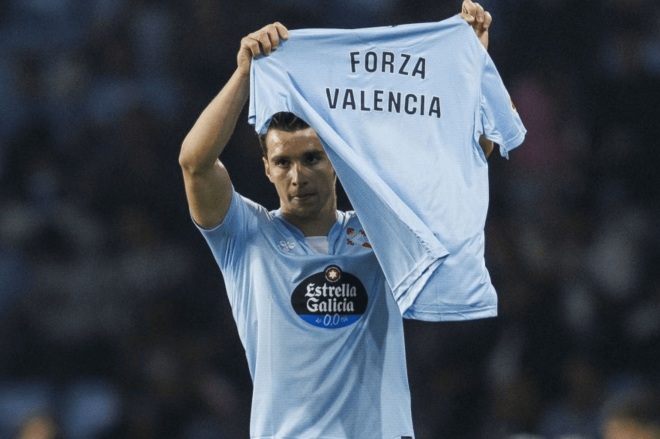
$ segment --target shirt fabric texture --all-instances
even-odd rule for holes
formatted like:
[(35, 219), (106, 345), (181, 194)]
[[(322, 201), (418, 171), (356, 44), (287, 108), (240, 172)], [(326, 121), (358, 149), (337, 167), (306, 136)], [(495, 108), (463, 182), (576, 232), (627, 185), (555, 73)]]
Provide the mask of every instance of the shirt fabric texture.
[(487, 160), (478, 142), (481, 134), (498, 144), (503, 157), (522, 142), (526, 131), (492, 60), (469, 25), (459, 15), (440, 22), (350, 30), (330, 29), (291, 30), (288, 41), (283, 41), (275, 52), (252, 62), (249, 121), (259, 134), (265, 134), (273, 114), (283, 111), (292, 112), (308, 122), (316, 131), (367, 234), (402, 314), (408, 318), (432, 321), (465, 320), (496, 316), (498, 300), (484, 260), (484, 229), (489, 199)]

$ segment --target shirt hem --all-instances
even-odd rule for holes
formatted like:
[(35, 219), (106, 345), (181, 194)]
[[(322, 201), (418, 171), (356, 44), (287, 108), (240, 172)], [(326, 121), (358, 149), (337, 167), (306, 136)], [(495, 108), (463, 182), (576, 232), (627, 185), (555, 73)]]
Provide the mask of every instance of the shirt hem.
[(410, 320), (416, 320), (433, 322), (448, 321), (460, 321), (473, 320), (497, 317), (498, 314), (496, 305), (474, 309), (454, 310), (441, 309), (430, 306), (426, 306), (422, 309), (417, 309), (413, 306), (407, 309), (403, 317)]

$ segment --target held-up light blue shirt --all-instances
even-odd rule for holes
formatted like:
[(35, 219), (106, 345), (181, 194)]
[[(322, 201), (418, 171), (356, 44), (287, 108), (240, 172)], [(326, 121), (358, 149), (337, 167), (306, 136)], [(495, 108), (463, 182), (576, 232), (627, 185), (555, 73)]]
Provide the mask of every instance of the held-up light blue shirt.
[(270, 211), (234, 192), (228, 213), (222, 224), (211, 230), (200, 229), (208, 243), (222, 272), (239, 335), (245, 350), (254, 388), (252, 403), (250, 437), (254, 439), (412, 439), (413, 435), (402, 318), (366, 235), (354, 212), (337, 212), (337, 220), (328, 234), (328, 254), (317, 254), (308, 245), (302, 232), (283, 218), (279, 211)]
[(440, 22), (351, 30), (294, 30), (275, 52), (252, 63), (249, 120), (260, 134), (266, 133), (272, 114), (283, 111), (295, 113), (315, 129), (369, 238), (402, 313), (407, 317), (423, 320), (462, 320), (496, 316), (497, 296), (484, 261), (484, 228), (488, 206), (488, 164), (478, 141), (481, 134), (498, 144), (503, 157), (522, 142), (526, 131), (493, 62), (470, 26), (459, 15)]

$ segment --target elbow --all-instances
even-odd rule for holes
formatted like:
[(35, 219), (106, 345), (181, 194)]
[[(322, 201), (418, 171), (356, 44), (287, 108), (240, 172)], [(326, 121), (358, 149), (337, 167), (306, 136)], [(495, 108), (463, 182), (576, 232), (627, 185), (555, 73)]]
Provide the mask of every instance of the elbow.
[(191, 177), (202, 177), (208, 175), (211, 171), (212, 173), (218, 159), (216, 158), (207, 161), (197, 156), (193, 153), (187, 152), (183, 148), (179, 156), (179, 164), (184, 175)]
[(192, 158), (191, 160), (190, 154), (188, 154), (185, 148), (185, 145), (183, 145), (179, 155), (178, 160), (180, 166), (184, 172), (189, 171), (194, 168)]
[(205, 175), (209, 172), (212, 172), (218, 161), (218, 157), (217, 148), (212, 144), (202, 141), (194, 136), (188, 135), (182, 143), (178, 160), (184, 174), (195, 176), (200, 175)]
[(188, 143), (186, 138), (183, 143), (178, 158), (179, 164), (181, 168), (184, 173), (193, 175), (199, 173), (203, 168), (203, 164), (199, 157), (194, 153), (195, 149)]

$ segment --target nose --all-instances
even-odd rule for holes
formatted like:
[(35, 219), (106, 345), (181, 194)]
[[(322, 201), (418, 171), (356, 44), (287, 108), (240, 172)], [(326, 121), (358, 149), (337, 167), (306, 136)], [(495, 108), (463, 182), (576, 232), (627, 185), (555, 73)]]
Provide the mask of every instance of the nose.
[(307, 170), (302, 164), (298, 162), (294, 162), (293, 166), (291, 168), (291, 181), (294, 186), (301, 186), (307, 184), (308, 179), (307, 176)]

